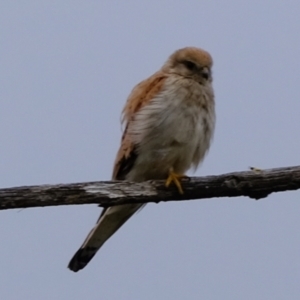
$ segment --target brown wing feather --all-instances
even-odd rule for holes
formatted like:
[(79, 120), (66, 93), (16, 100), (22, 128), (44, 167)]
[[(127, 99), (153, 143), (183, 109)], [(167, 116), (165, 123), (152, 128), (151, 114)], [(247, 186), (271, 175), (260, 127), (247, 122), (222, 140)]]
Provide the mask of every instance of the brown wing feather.
[(160, 71), (138, 84), (132, 91), (128, 98), (125, 106), (123, 110), (123, 117), (122, 122), (126, 123), (124, 132), (122, 138), (121, 145), (117, 154), (114, 166), (113, 174), (112, 178), (116, 180), (124, 180), (126, 176), (133, 166), (136, 159), (138, 155), (137, 150), (137, 145), (134, 144), (128, 132), (128, 125), (134, 118), (135, 113), (141, 109), (145, 105), (161, 91), (163, 85), (167, 75)]
[(128, 125), (127, 125), (124, 132), (122, 139), (121, 145), (117, 154), (113, 172), (113, 179), (118, 180), (124, 180), (126, 176), (131, 169), (134, 164), (135, 160), (137, 156), (137, 153), (135, 145), (131, 142), (129, 134), (127, 133)]

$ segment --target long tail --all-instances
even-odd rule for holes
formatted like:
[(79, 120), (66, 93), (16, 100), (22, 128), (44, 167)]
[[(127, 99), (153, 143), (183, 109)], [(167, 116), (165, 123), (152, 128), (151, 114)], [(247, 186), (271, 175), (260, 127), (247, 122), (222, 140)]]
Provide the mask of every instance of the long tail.
[(76, 272), (84, 268), (94, 256), (101, 247), (122, 225), (138, 210), (144, 205), (142, 204), (127, 204), (125, 205), (121, 205), (105, 208), (102, 212), (95, 226), (90, 232), (82, 245), (72, 258), (69, 263), (68, 268), (73, 271)]

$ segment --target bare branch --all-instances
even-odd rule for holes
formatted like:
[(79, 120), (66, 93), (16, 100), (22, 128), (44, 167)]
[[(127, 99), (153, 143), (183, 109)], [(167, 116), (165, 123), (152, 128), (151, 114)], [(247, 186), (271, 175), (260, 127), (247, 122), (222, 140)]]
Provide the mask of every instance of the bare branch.
[(184, 195), (180, 195), (177, 191), (175, 187), (165, 188), (163, 181), (150, 181), (139, 183), (135, 183), (123, 181), (112, 181), (51, 185), (29, 186), (0, 189), (0, 210), (18, 208), (38, 207), (64, 205), (85, 204), (98, 204), (102, 207), (130, 203), (142, 203), (166, 201), (177, 201), (221, 197), (226, 197), (247, 196), (254, 199), (258, 199), (263, 198), (274, 192), (296, 190), (300, 188), (300, 166), (289, 167), (265, 170), (254, 169), (250, 171), (230, 173), (216, 176), (197, 177), (193, 177), (183, 182)]

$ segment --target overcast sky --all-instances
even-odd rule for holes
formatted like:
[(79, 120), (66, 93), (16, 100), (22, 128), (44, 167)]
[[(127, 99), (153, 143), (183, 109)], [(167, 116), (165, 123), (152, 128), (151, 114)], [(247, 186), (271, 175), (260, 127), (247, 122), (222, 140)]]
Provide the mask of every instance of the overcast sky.
[[(156, 71), (174, 50), (187, 46), (196, 46), (208, 50), (214, 58), (214, 85), (216, 97), (217, 125), (212, 147), (203, 164), (195, 174), (199, 176), (246, 170), (251, 166), (268, 168), (298, 165), (300, 161), (299, 121), (300, 113), (300, 2), (296, 0), (210, 1), (77, 1), (73, 0), (17, 1), (2, 0), (0, 6), (0, 140), (0, 188), (28, 185), (67, 183), (110, 179), (115, 156), (121, 137), (120, 114), (127, 97), (133, 86)], [(274, 194), (263, 200), (256, 201), (241, 197), (155, 204), (150, 204), (136, 215), (109, 240), (86, 268), (76, 274), (67, 269), (68, 262), (96, 221), (101, 209), (94, 205), (0, 211), (0, 299), (44, 299), (105, 299), (172, 300), (191, 299), (239, 299), (300, 299), (300, 191)]]

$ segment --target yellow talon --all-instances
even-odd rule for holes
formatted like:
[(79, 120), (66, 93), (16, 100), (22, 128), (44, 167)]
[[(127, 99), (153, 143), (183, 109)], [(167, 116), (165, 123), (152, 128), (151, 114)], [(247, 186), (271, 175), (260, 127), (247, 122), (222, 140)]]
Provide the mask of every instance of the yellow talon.
[(168, 188), (173, 181), (174, 183), (178, 189), (179, 193), (182, 194), (184, 193), (182, 188), (180, 180), (183, 178), (188, 177), (185, 175), (178, 174), (173, 171), (173, 169), (172, 168), (169, 172), (169, 175), (165, 183), (165, 186)]

